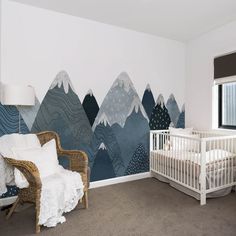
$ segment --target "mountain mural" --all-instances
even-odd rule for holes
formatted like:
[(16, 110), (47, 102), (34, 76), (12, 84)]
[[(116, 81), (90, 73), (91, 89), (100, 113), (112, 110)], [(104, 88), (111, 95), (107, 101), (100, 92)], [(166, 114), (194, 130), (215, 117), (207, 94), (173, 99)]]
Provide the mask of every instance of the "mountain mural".
[(143, 172), (145, 172), (149, 171), (149, 158), (148, 154), (145, 149), (143, 145), (141, 143), (137, 148), (126, 170), (125, 175), (135, 174)]
[(149, 84), (148, 84), (145, 90), (143, 95), (142, 102), (144, 108), (147, 114), (149, 119), (150, 119), (152, 111), (155, 105), (155, 101), (153, 95)]
[(166, 107), (168, 111), (171, 121), (172, 122), (174, 127), (176, 127), (180, 113), (180, 111), (174, 96), (175, 95), (171, 94), (168, 99), (166, 105)]
[(61, 142), (62, 146), (66, 149), (81, 149), (87, 151), (89, 154), (88, 148), (91, 143), (92, 135), (92, 130), (89, 121), (78, 97), (73, 87), (69, 77), (65, 71), (60, 71), (57, 75), (55, 79), (52, 83), (48, 91), (43, 100), (31, 130), (33, 132), (37, 132), (49, 130), (57, 132), (61, 138)]
[(82, 104), (89, 121), (91, 126), (93, 126), (93, 124), (98, 113), (99, 109), (99, 107), (97, 103), (96, 99), (93, 94), (92, 91), (93, 90), (89, 90), (87, 94), (84, 99)]
[(40, 103), (38, 99), (37, 98), (36, 96), (35, 99), (35, 105), (33, 106), (21, 106), (17, 107), (17, 108), (25, 122), (29, 130), (31, 130), (32, 127), (35, 120), (37, 114), (40, 107)]
[(185, 106), (183, 105), (181, 113), (180, 113), (176, 127), (179, 128), (185, 128)]
[[(114, 152), (119, 164), (119, 168), (113, 166), (116, 176), (123, 176), (139, 144), (142, 143), (144, 148), (148, 150), (149, 119), (135, 89), (127, 73), (123, 71), (114, 82), (111, 88), (108, 92), (103, 102), (93, 125), (94, 134), (93, 145), (96, 141), (96, 148), (102, 141), (106, 145), (108, 153), (113, 163), (113, 159), (112, 155)], [(109, 140), (104, 141), (108, 131), (112, 137), (111, 139), (114, 143), (113, 147), (109, 144)], [(116, 146), (116, 152), (112, 151)], [(99, 126), (99, 132), (97, 131)]]
[(96, 155), (93, 166), (91, 172), (91, 181), (95, 181), (102, 180), (106, 179), (113, 178), (116, 176), (114, 171), (112, 162), (107, 151), (107, 149), (104, 143), (101, 143), (99, 147), (99, 149)]
[(152, 112), (152, 113), (149, 124), (151, 130), (157, 130), (168, 129), (171, 122), (171, 120), (167, 109), (165, 106), (164, 97), (160, 94), (158, 98), (155, 106)]
[[(5, 134), (18, 133), (19, 131), (19, 112), (15, 106), (10, 106), (2, 105), (0, 102), (0, 136), (4, 135)], [(20, 118), (20, 133), (24, 134), (29, 133), (29, 130), (24, 121), (21, 116)]]

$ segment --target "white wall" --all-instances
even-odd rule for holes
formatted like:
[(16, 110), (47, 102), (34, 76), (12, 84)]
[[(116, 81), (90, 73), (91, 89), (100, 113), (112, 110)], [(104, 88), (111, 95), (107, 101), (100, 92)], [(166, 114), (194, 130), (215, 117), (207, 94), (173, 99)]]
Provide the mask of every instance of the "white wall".
[(110, 87), (120, 72), (127, 71), (131, 78), (137, 91), (141, 98), (147, 83), (150, 83), (155, 97), (162, 92), (166, 100), (171, 93), (173, 92), (180, 107), (184, 102), (185, 76), (186, 72), (185, 63), (185, 45), (179, 42), (132, 31), (75, 17), (42, 9), (36, 8), (7, 0), (3, 0), (2, 39), (2, 80), (6, 83), (23, 83), (30, 84), (36, 88), (37, 97), (42, 100), (57, 72), (64, 69), (69, 73), (73, 84), (82, 102), (82, 100), (87, 92), (91, 87), (100, 105)]
[(187, 48), (187, 55), (186, 62), (187, 60), (186, 93), (186, 125), (195, 127), (199, 129), (211, 129), (213, 126), (213, 119), (216, 119), (216, 114), (213, 115), (212, 108), (213, 99), (212, 98), (214, 69), (213, 65), (213, 61), (214, 57), (227, 53), (231, 52), (236, 50), (236, 21), (235, 21), (208, 33), (199, 38), (188, 43)]

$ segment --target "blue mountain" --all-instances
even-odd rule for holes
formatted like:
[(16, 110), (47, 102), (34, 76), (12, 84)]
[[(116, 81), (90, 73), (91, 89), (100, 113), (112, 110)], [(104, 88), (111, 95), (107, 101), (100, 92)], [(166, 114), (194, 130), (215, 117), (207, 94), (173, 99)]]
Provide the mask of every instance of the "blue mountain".
[(158, 99), (157, 100), (156, 105), (153, 110), (152, 113), (149, 124), (151, 130), (157, 130), (168, 129), (171, 122), (171, 120), (167, 109), (165, 106), (164, 99), (162, 95), (159, 95)]
[(180, 113), (180, 111), (177, 103), (173, 94), (171, 94), (167, 101), (166, 106), (167, 109), (170, 116), (171, 122), (172, 122), (174, 127), (176, 127)]
[(95, 181), (112, 178), (116, 177), (113, 167), (113, 165), (108, 153), (106, 149), (106, 147), (104, 143), (103, 142), (100, 146), (95, 158), (95, 159), (91, 172), (91, 181)]
[[(2, 105), (0, 102), (0, 136), (4, 135), (5, 134), (18, 133), (19, 131), (19, 112), (15, 106), (8, 106)], [(24, 121), (21, 116), (20, 119), (20, 133), (27, 134), (25, 133), (29, 133), (29, 130)]]
[[(106, 146), (106, 150), (112, 163), (113, 169), (116, 177), (117, 176), (122, 176), (125, 170), (125, 169), (121, 154), (121, 151), (116, 138), (110, 126), (106, 121), (106, 119), (104, 115), (104, 120), (96, 126), (93, 137), (92, 142), (92, 149), (95, 155), (98, 151), (100, 147), (100, 146), (102, 142)], [(91, 163), (91, 167), (93, 168), (94, 163), (95, 162)], [(93, 174), (96, 175), (96, 173)]]
[(92, 126), (98, 113), (99, 109), (99, 107), (95, 97), (94, 96), (91, 90), (90, 89), (88, 93), (85, 97), (82, 104), (89, 121), (91, 126)]
[(57, 75), (44, 98), (32, 127), (32, 132), (37, 132), (49, 130), (57, 132), (60, 136), (62, 147), (66, 149), (81, 149), (87, 152), (92, 138), (92, 131), (91, 126), (85, 112), (77, 95), (73, 87), (68, 75), (65, 71), (60, 71)]
[(181, 113), (180, 113), (176, 127), (179, 128), (185, 128), (185, 106), (183, 105)]
[(124, 162), (126, 168), (131, 160), (134, 153), (137, 148), (137, 146), (141, 143), (145, 149), (146, 150), (148, 150), (149, 141), (148, 136), (149, 138), (149, 125), (147, 120), (143, 115), (139, 108), (138, 107), (137, 113), (135, 109), (134, 108), (132, 112), (126, 119), (125, 125), (123, 128), (118, 125), (117, 124), (112, 126), (112, 129), (117, 139), (121, 152), (122, 158)]
[(148, 84), (143, 95), (142, 102), (144, 108), (147, 114), (149, 119), (150, 119), (152, 111), (155, 105), (155, 101), (153, 95), (149, 84)]

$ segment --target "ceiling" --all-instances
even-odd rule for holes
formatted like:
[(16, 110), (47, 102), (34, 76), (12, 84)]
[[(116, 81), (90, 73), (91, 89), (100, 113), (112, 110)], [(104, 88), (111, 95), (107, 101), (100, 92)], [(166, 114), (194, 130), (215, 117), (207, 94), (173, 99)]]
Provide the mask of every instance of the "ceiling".
[(163, 37), (185, 42), (196, 38), (202, 34), (221, 26), (231, 21), (236, 20), (236, 0), (36, 0), (12, 0), (19, 2), (64, 13), (100, 22), (151, 34)]

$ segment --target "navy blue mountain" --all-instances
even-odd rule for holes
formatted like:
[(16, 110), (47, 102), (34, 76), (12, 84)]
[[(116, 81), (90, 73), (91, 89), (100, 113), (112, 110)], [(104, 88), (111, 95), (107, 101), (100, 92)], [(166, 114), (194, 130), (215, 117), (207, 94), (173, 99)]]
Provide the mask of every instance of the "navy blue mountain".
[(162, 95), (159, 95), (156, 105), (153, 110), (152, 113), (149, 124), (151, 130), (157, 130), (168, 129), (171, 122), (171, 120), (167, 109), (165, 106), (164, 99)]
[[(122, 159), (121, 156), (121, 151), (116, 138), (110, 125), (106, 122), (106, 118), (104, 116), (104, 120), (96, 126), (92, 140), (92, 148), (94, 155), (94, 157), (98, 151), (99, 153), (99, 149), (102, 142), (104, 144), (106, 148), (106, 152), (107, 152), (111, 161), (115, 176), (122, 176), (125, 170), (124, 164)], [(95, 159), (91, 164), (92, 170), (95, 163)], [(94, 174), (92, 175), (96, 176), (96, 172), (94, 171), (93, 170)], [(108, 162), (105, 163), (108, 164)]]
[(93, 126), (93, 124), (97, 115), (99, 110), (99, 106), (98, 105), (96, 99), (93, 94), (91, 90), (90, 90), (86, 96), (85, 97), (82, 104), (85, 112), (87, 116), (91, 126)]
[(66, 149), (80, 149), (86, 151), (88, 155), (92, 158), (90, 153), (89, 147), (91, 143), (92, 135), (92, 131), (91, 126), (85, 112), (77, 95), (74, 90), (68, 75), (65, 71), (60, 71), (57, 75), (50, 87), (40, 106), (40, 108), (38, 112), (31, 131), (36, 132), (44, 131), (48, 130), (57, 132), (60, 136), (62, 147)]
[(147, 114), (149, 119), (150, 119), (152, 111), (155, 105), (155, 101), (153, 95), (149, 84), (148, 84), (143, 95), (142, 102), (144, 108)]
[(178, 119), (179, 119), (180, 111), (177, 103), (173, 94), (171, 94), (168, 99), (166, 105), (166, 107), (170, 116), (171, 122), (172, 122), (174, 127), (178, 126), (177, 125)]
[(185, 128), (185, 107), (183, 104), (182, 110), (180, 114), (178, 119), (177, 126), (175, 127), (180, 128)]
[(95, 181), (107, 179), (116, 177), (113, 167), (113, 165), (109, 155), (106, 149), (106, 147), (103, 142), (100, 146), (95, 158), (93, 166), (91, 172), (91, 181)]
[(136, 150), (126, 170), (125, 175), (128, 175), (140, 173), (149, 171), (149, 159), (148, 154), (145, 149), (143, 145), (144, 144), (139, 144), (139, 145)]

